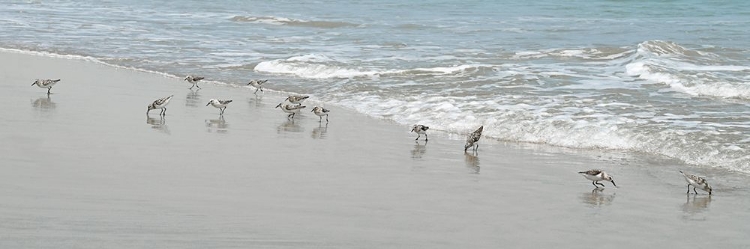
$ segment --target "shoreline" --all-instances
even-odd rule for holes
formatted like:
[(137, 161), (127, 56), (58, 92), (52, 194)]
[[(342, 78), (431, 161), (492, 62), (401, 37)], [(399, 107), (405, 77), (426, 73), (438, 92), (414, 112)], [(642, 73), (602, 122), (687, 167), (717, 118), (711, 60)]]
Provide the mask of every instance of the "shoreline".
[[(738, 234), (750, 228), (745, 222), (750, 195), (744, 186), (747, 176), (718, 171), (708, 174), (715, 195), (684, 195), (685, 183), (676, 170), (702, 174), (701, 170), (666, 159), (624, 153), (580, 152), (540, 145), (481, 139), (478, 155), (463, 154), (463, 135), (430, 131), (430, 142), (415, 142), (410, 127), (371, 117), (334, 105), (325, 106), (332, 111), (327, 126), (309, 111), (316, 102), (304, 102), (308, 107), (292, 122), (274, 106), (286, 97), (271, 91), (254, 96), (252, 88), (208, 85), (198, 91), (188, 91), (189, 84), (181, 80), (89, 62), (0, 51), (0, 72), (5, 118), (0, 120), (3, 158), (0, 194), (6, 201), (0, 207), (0, 247), (16, 248), (103, 247), (143, 248), (156, 247), (382, 248), (531, 247), (580, 247), (580, 238), (597, 237), (610, 242), (609, 248), (679, 246), (739, 247), (749, 242)], [(575, 172), (600, 167), (612, 174), (620, 187), (593, 191), (590, 182)], [(152, 111), (150, 117), (143, 117), (146, 106), (155, 99), (175, 94), (164, 120)], [(63, 78), (47, 97), (45, 89), (28, 86), (36, 78)], [(210, 98), (234, 99), (221, 119), (216, 108), (204, 106)], [(685, 239), (681, 226), (703, 226), (707, 238)]]

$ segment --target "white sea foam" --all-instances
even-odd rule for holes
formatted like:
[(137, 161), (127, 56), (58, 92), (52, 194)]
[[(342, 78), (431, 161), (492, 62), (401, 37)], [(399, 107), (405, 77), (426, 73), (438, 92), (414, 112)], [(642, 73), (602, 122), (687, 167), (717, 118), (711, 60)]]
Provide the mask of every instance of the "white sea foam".
[(745, 66), (723, 65), (700, 65), (685, 61), (691, 59), (698, 61), (706, 58), (695, 58), (695, 56), (705, 56), (709, 53), (696, 52), (673, 43), (665, 42), (647, 42), (640, 44), (634, 61), (625, 66), (626, 75), (634, 76), (647, 81), (665, 84), (673, 90), (695, 96), (706, 96), (728, 98), (735, 98), (750, 99), (750, 87), (745, 84), (743, 80), (737, 77), (733, 78), (724, 76), (724, 80), (731, 80), (734, 82), (717, 82), (716, 79), (707, 77), (703, 72), (715, 73), (720, 72), (742, 72), (750, 69)]

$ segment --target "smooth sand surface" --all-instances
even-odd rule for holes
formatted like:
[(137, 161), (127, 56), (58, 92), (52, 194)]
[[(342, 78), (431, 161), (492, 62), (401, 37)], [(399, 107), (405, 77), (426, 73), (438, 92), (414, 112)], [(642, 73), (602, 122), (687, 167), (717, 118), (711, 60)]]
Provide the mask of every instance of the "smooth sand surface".
[[(191, 91), (187, 82), (174, 78), (78, 60), (47, 57), (0, 51), (0, 235), (0, 248), (587, 248), (674, 248), (679, 247), (740, 248), (750, 246), (750, 195), (747, 187), (748, 177), (734, 172), (716, 172), (637, 154), (571, 150), (535, 145), (482, 140), (476, 156), (463, 153), (463, 136), (429, 131), (430, 142), (415, 142), (409, 127), (367, 117), (334, 105), (327, 126), (309, 111), (315, 101), (306, 101), (307, 109), (292, 122), (275, 106), (286, 97), (279, 92), (252, 93), (255, 89), (202, 83), (203, 90)], [(685, 195), (686, 185), (678, 170), (707, 174), (715, 195)], [(619, 187), (593, 191), (591, 183), (575, 172), (599, 167), (611, 173)], [(156, 99), (175, 94), (163, 120), (156, 109), (146, 118), (146, 106)], [(211, 98), (234, 99), (221, 119), (216, 108), (204, 106)], [(62, 78), (47, 97), (46, 90), (30, 85), (37, 78)]]

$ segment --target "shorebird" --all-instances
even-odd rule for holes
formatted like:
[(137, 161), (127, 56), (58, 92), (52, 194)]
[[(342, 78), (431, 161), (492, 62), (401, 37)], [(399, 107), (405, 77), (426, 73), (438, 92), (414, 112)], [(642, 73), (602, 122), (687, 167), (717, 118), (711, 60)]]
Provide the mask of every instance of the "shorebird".
[(601, 170), (593, 169), (591, 170), (579, 172), (578, 173), (583, 175), (586, 179), (591, 180), (592, 180), (592, 186), (593, 184), (596, 188), (600, 187), (596, 185), (601, 185), (602, 187), (606, 186), (598, 181), (610, 181), (616, 188), (616, 185), (611, 176), (610, 176), (605, 172)]
[(411, 132), (415, 132), (419, 135), (418, 136), (415, 140), (417, 140), (421, 137), (421, 133), (425, 135), (425, 141), (428, 141), (428, 137), (426, 133), (426, 132), (429, 128), (428, 126), (420, 125), (414, 125), (411, 131)]
[(300, 112), (301, 110), (302, 109), (306, 107), (307, 106), (303, 106), (300, 104), (296, 105), (292, 105), (281, 103), (274, 108), (281, 108), (281, 110), (287, 113), (289, 113), (288, 118), (294, 118), (295, 114)]
[(204, 79), (204, 77), (200, 76), (198, 76), (188, 75), (184, 80), (192, 84), (193, 85), (189, 88), (191, 89), (194, 87), (198, 87), (199, 89), (201, 88), (197, 85), (199, 81)]
[(160, 116), (165, 116), (166, 111), (166, 107), (169, 103), (171, 99), (174, 95), (172, 95), (167, 97), (161, 98), (156, 100), (147, 107), (147, 115), (149, 114), (150, 110), (157, 109), (162, 109), (161, 113), (160, 111)]
[(696, 187), (708, 192), (710, 196), (712, 193), (712, 189), (705, 179), (691, 174), (687, 174), (681, 171), (679, 172), (683, 174), (685, 180), (688, 182), (687, 189), (688, 187), (687, 194), (689, 194), (690, 187), (692, 184), (694, 192), (697, 195)]
[(290, 95), (284, 100), (288, 101), (293, 104), (300, 104), (310, 96), (302, 95)]
[(476, 144), (479, 140), (481, 137), (483, 129), (483, 126), (481, 126), (476, 130), (468, 135), (465, 146), (465, 153), (469, 147), (475, 146), (473, 150), (476, 151), (478, 148), (478, 144)]
[(259, 89), (262, 93), (263, 91), (262, 84), (266, 83), (269, 80), (252, 80), (246, 85), (250, 85), (256, 88), (255, 92), (256, 94)]
[(326, 116), (326, 120), (328, 123), (328, 113), (331, 111), (322, 107), (315, 106), (311, 111), (312, 113), (313, 111), (315, 115), (319, 116), (319, 122), (322, 122), (322, 116)]
[(62, 79), (51, 80), (53, 79), (47, 79), (41, 80), (43, 79), (38, 79), (30, 85), (32, 86), (36, 85), (41, 88), (47, 88), (48, 90), (47, 94), (50, 94), (51, 89), (53, 85), (54, 85)]
[(228, 104), (232, 102), (232, 100), (223, 100), (211, 99), (207, 104), (206, 106), (211, 105), (214, 107), (219, 109), (220, 111), (220, 115), (223, 115), (224, 111), (226, 108)]

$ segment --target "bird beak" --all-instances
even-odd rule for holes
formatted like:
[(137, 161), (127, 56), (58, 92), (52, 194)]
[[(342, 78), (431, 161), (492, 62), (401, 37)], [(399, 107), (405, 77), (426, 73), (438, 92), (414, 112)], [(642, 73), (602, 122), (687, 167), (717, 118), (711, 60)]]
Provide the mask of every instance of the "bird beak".
[(212, 102), (209, 102), (205, 105), (207, 106)]
[(611, 181), (614, 186), (617, 187), (614, 181), (613, 180)]
[(311, 110), (311, 112), (315, 111), (313, 110), (315, 109)]
[(36, 81), (31, 84), (31, 86), (32, 86), (38, 83)]

